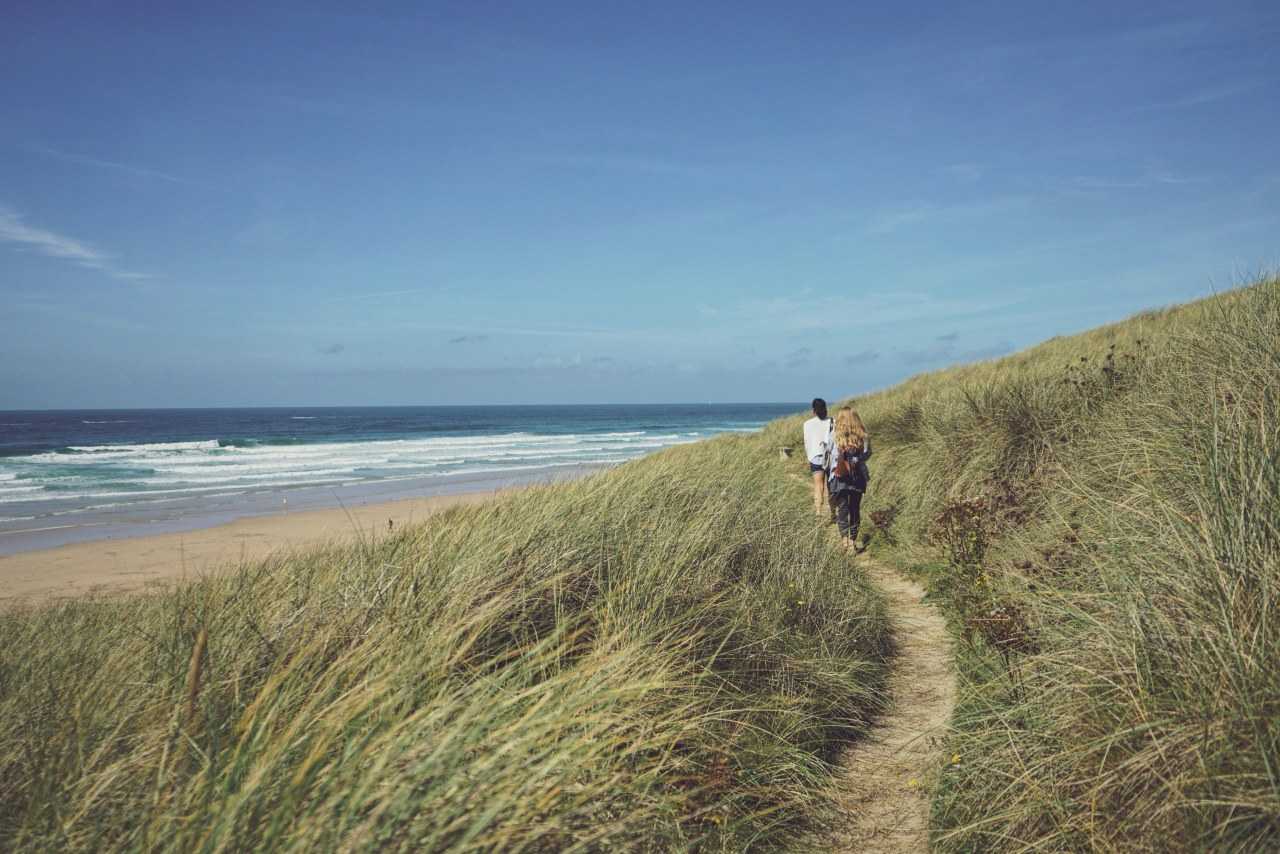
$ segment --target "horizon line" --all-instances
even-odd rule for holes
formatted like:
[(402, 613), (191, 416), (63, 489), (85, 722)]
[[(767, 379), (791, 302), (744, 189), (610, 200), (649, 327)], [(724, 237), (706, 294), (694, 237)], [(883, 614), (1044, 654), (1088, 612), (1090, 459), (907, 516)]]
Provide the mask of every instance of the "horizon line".
[(60, 407), (0, 409), (0, 413), (117, 412), (173, 411), (198, 411), (248, 409), (386, 409), (435, 408), (509, 408), (562, 407), (714, 406), (738, 406), (769, 405), (788, 406), (798, 403), (807, 407), (808, 401), (666, 401), (662, 402), (554, 403), (432, 404), (340, 404), (328, 405), (316, 404), (294, 405), (284, 404), (250, 405), (170, 406), (89, 407), (72, 408)]

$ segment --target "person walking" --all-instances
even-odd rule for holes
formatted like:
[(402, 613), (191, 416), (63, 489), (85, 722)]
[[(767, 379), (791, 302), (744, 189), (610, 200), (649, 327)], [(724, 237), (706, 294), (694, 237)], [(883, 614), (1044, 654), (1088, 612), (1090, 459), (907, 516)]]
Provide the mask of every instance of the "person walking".
[(853, 408), (843, 407), (836, 415), (834, 422), (834, 442), (827, 475), (827, 489), (834, 507), (841, 537), (847, 548), (859, 550), (856, 541), (860, 525), (860, 510), (862, 498), (867, 488), (870, 476), (867, 461), (872, 453), (866, 429), (858, 413)]
[(828, 415), (827, 404), (823, 398), (815, 398), (811, 403), (814, 416), (806, 421), (803, 426), (803, 431), (805, 451), (809, 464), (813, 485), (814, 510), (818, 516), (822, 516), (827, 502), (826, 483), (826, 470), (828, 454), (831, 447), (833, 424)]

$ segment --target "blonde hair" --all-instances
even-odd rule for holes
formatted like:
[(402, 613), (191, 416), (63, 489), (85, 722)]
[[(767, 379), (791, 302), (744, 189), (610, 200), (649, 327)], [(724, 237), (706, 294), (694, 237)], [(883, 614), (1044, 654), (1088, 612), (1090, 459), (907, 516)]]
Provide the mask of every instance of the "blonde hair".
[(866, 429), (858, 413), (850, 407), (844, 407), (838, 411), (835, 417), (835, 434), (837, 446), (842, 449), (852, 448), (860, 450), (864, 447), (867, 435)]

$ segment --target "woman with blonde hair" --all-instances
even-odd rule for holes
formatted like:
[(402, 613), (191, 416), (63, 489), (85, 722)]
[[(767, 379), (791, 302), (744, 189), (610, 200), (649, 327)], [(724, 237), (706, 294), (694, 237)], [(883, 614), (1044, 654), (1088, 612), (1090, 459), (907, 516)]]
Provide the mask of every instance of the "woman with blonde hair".
[(866, 429), (858, 413), (850, 407), (844, 407), (837, 412), (834, 421), (834, 441), (827, 471), (827, 487), (836, 515), (841, 536), (848, 546), (856, 549), (856, 540), (860, 524), (860, 504), (869, 482), (869, 472), (866, 462), (872, 453)]

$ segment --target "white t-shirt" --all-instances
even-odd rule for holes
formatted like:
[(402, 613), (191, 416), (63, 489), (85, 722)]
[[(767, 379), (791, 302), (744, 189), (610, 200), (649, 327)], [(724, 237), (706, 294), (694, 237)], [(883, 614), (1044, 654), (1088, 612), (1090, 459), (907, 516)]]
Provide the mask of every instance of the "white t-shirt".
[(806, 458), (813, 464), (821, 465), (824, 460), (827, 445), (832, 429), (832, 423), (830, 419), (821, 419), (815, 416), (804, 423), (803, 427)]

